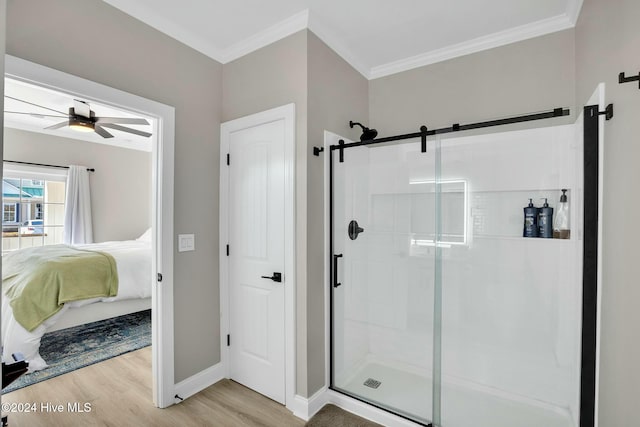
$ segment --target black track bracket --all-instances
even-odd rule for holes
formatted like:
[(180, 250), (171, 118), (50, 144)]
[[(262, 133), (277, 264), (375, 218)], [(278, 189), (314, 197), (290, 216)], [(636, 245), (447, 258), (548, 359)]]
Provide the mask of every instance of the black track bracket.
[(640, 90), (640, 72), (639, 72), (637, 76), (626, 77), (624, 72), (621, 72), (618, 79), (620, 84), (636, 81), (637, 81), (639, 82), (638, 86)]
[(319, 156), (321, 152), (325, 151), (324, 150), (324, 147), (318, 147), (314, 146), (313, 149), (313, 155), (315, 156)]
[(605, 119), (608, 120), (609, 120), (614, 117), (613, 104), (611, 104), (611, 103), (606, 106), (605, 111), (599, 112), (599, 115), (605, 115)]
[(428, 128), (424, 125), (423, 124), (420, 128), (421, 136), (421, 152), (426, 154), (427, 150), (427, 136)]

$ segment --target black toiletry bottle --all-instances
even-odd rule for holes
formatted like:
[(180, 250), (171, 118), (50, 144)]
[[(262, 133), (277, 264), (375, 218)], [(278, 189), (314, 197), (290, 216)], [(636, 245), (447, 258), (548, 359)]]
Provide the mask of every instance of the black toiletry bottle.
[(546, 197), (545, 202), (538, 212), (538, 236), (542, 238), (553, 238), (553, 208), (549, 207)]
[(531, 199), (529, 199), (529, 205), (526, 207), (524, 207), (524, 220), (523, 237), (538, 237), (538, 227), (537, 223), (538, 219), (538, 208), (534, 207)]

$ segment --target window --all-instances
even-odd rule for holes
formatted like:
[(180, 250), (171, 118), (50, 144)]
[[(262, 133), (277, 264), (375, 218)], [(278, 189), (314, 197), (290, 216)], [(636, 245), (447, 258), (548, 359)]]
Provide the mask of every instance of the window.
[(12, 171), (5, 168), (5, 175), (3, 179), (3, 189), (2, 254), (26, 247), (49, 245), (62, 243), (64, 218), (65, 184), (65, 175), (38, 176), (38, 172)]
[(3, 203), (3, 223), (8, 222), (17, 222), (17, 203)]

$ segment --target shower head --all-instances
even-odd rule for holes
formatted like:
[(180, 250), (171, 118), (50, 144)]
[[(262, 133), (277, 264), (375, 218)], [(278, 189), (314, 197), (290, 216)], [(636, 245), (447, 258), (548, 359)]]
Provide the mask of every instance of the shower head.
[(364, 126), (360, 123), (359, 123), (351, 121), (349, 123), (350, 128), (352, 128), (356, 125), (360, 126), (362, 128), (363, 132), (360, 138), (361, 141), (365, 141), (372, 140), (376, 137), (378, 133), (376, 129), (368, 129), (370, 128)]

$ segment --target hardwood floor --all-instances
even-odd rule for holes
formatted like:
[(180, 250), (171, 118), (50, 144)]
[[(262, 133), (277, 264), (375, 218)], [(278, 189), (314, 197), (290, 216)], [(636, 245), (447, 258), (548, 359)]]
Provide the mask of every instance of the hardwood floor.
[[(9, 427), (68, 426), (179, 426), (183, 427), (200, 426), (238, 426), (291, 427), (304, 426), (305, 422), (295, 417), (283, 406), (231, 380), (223, 380), (178, 404), (165, 409), (154, 408), (152, 401), (151, 376), (151, 349), (148, 347), (18, 390), (2, 396), (3, 410), (8, 404), (15, 403), (16, 409), (27, 404), (36, 411), (28, 413), (9, 412)], [(70, 411), (68, 405), (76, 405), (83, 410), (88, 403), (86, 412)], [(62, 411), (53, 412), (57, 405), (62, 405)]]

